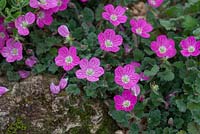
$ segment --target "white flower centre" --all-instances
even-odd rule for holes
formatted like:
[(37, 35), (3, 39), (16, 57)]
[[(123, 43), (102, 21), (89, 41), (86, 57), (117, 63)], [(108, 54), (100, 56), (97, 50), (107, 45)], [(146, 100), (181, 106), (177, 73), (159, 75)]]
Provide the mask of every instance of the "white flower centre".
[(195, 48), (193, 46), (189, 46), (188, 48), (188, 52), (190, 52), (191, 53), (195, 51)]
[(25, 28), (28, 26), (28, 23), (25, 21), (23, 21), (21, 25), (24, 29)]
[(165, 46), (160, 46), (159, 48), (159, 52), (163, 54), (164, 53), (165, 53), (167, 49), (166, 48)]
[(87, 69), (86, 71), (86, 75), (91, 76), (94, 74), (94, 70), (92, 69)]
[(13, 56), (19, 55), (18, 54), (18, 50), (19, 49), (13, 48), (11, 52)]
[(65, 62), (68, 64), (72, 63), (73, 59), (71, 56), (67, 56), (65, 59)]
[(106, 40), (105, 43), (106, 47), (112, 47), (113, 45), (112, 41), (108, 40)]
[(124, 75), (123, 77), (122, 75), (122, 82), (126, 84), (129, 83), (130, 79), (128, 75)]
[(132, 103), (128, 100), (125, 100), (122, 105), (123, 105), (124, 108), (126, 108), (130, 106), (131, 104)]
[(110, 18), (112, 21), (116, 21), (117, 19), (117, 15), (113, 14), (110, 16)]
[(5, 38), (5, 36), (4, 32), (0, 32), (0, 38), (3, 38), (1, 39)]
[(140, 27), (136, 29), (136, 33), (140, 35), (142, 34), (143, 29)]
[(42, 12), (42, 11), (38, 13), (38, 18), (42, 19), (42, 17), (43, 19), (45, 15), (44, 12)]

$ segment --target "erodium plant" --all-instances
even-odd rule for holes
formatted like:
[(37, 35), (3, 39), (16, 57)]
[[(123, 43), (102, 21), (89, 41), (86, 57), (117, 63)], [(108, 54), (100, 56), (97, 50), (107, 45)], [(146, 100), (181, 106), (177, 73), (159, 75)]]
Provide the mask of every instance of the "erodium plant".
[[(76, 95), (83, 96), (84, 99), (96, 99), (103, 100), (108, 106), (110, 116), (118, 123), (120, 128), (130, 134), (141, 133), (156, 133), (154, 134), (168, 133), (187, 134), (185, 133), (198, 134), (200, 125), (200, 61), (200, 26), (199, 21), (200, 1), (196, 0), (190, 0), (186, 1), (178, 0), (174, 1), (170, 0), (146, 0), (146, 2), (138, 0), (63, 0), (30, 0), (6, 2), (6, 0), (0, 1), (0, 49), (1, 57), (0, 66), (0, 75), (6, 75), (9, 81), (18, 81), (26, 78), (32, 75), (48, 73), (56, 75), (60, 79), (59, 83), (53, 80), (49, 87), (53, 97), (60, 96), (64, 91), (71, 95)], [(0, 97), (9, 93), (8, 88), (0, 84)]]

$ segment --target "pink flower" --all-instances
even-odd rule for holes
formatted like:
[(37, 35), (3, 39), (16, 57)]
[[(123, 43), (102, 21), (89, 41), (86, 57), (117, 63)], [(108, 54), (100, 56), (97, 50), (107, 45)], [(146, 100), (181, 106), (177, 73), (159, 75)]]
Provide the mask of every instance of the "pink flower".
[(56, 84), (52, 83), (50, 85), (50, 90), (52, 94), (56, 94), (60, 93), (61, 90), (59, 85), (54, 85)]
[(109, 4), (104, 7), (105, 12), (102, 13), (102, 17), (106, 20), (107, 20), (115, 26), (117, 26), (122, 23), (125, 23), (127, 20), (127, 16), (124, 15), (124, 14), (126, 10), (124, 7), (118, 6), (115, 8), (114, 7), (112, 4)]
[(19, 69), (18, 73), (22, 79), (24, 79), (30, 76), (30, 71), (20, 70)]
[(29, 12), (24, 15), (18, 17), (15, 21), (15, 26), (18, 30), (18, 32), (20, 35), (24, 35), (25, 36), (29, 34), (29, 29), (27, 27), (32, 24), (33, 24), (35, 20), (35, 15), (31, 12)]
[(135, 70), (133, 65), (129, 64), (127, 65), (123, 66), (125, 67), (119, 66), (115, 69), (115, 82), (119, 85), (123, 87), (125, 89), (130, 89), (136, 84), (137, 84), (140, 78), (139, 74), (135, 73)]
[(1, 51), (4, 46), (6, 41), (9, 37), (9, 36), (4, 26), (2, 25), (0, 25), (0, 53)]
[(137, 20), (133, 19), (131, 19), (130, 24), (132, 28), (131, 27), (132, 32), (138, 35), (139, 35), (144, 38), (149, 38), (150, 36), (149, 31), (150, 33), (153, 29), (152, 25), (145, 20), (141, 18)]
[(53, 19), (52, 14), (53, 14), (52, 10), (46, 10), (40, 9), (40, 10), (37, 14), (37, 18), (36, 22), (38, 26), (38, 27), (43, 28), (45, 24), (46, 25), (49, 26), (49, 24), (50, 26), (53, 21)]
[(53, 12), (64, 11), (66, 9), (67, 9), (68, 4), (70, 0), (57, 0), (57, 6), (51, 10), (53, 10)]
[(5, 94), (5, 93), (9, 91), (10, 90), (5, 87), (0, 86), (0, 97)]
[(65, 89), (66, 85), (67, 87), (68, 82), (68, 78), (62, 78), (59, 83), (60, 89)]
[(140, 86), (137, 84), (135, 84), (131, 89), (131, 90), (134, 95), (134, 96), (138, 96), (140, 93)]
[(175, 56), (176, 54), (175, 44), (174, 40), (170, 39), (168, 39), (166, 35), (160, 35), (158, 36), (156, 41), (151, 42), (151, 47), (152, 51), (154, 51), (158, 57), (163, 58), (163, 57), (166, 58), (171, 58)]
[(131, 91), (127, 90), (124, 90), (122, 94), (122, 96), (118, 95), (114, 96), (115, 108), (116, 110), (121, 111), (125, 111), (129, 112), (129, 111), (133, 110), (134, 107), (137, 102), (137, 97), (133, 95)]
[(122, 39), (121, 35), (116, 35), (114, 30), (110, 29), (106, 29), (103, 33), (102, 31), (98, 36), (98, 39), (100, 46), (101, 49), (105, 51), (112, 52), (116, 52), (120, 50), (120, 47), (118, 46), (121, 46), (123, 42), (123, 37)]
[(46, 10), (52, 8), (53, 8), (57, 6), (57, 0), (30, 0), (29, 5), (31, 6), (29, 7), (35, 8), (39, 8), (39, 7)]
[(61, 47), (58, 51), (58, 55), (55, 59), (55, 62), (57, 66), (61, 66), (65, 69), (64, 70), (68, 71), (72, 69), (77, 65), (79, 64), (80, 59), (77, 55), (76, 48), (73, 46), (72, 45), (69, 49), (69, 51), (67, 47)]
[(148, 4), (153, 7), (156, 8), (160, 6), (164, 1), (165, 0), (148, 0)]
[(8, 39), (6, 43), (6, 47), (3, 48), (1, 52), (2, 56), (5, 57), (7, 62), (10, 62), (19, 61), (23, 58), (22, 53), (22, 48), (23, 50), (22, 45), (20, 42), (16, 41), (12, 38), (11, 38), (9, 39)]
[(190, 36), (184, 40), (183, 39), (180, 43), (182, 50), (181, 49), (181, 54), (186, 57), (193, 56), (198, 56), (200, 53), (200, 41), (196, 41), (195, 37), (194, 36)]
[(25, 60), (25, 64), (29, 67), (32, 68), (37, 62), (37, 58), (34, 56), (32, 56), (30, 57)]
[(81, 63), (79, 64), (81, 69), (76, 71), (76, 77), (79, 79), (87, 79), (88, 81), (95, 82), (99, 80), (99, 77), (103, 75), (104, 74), (104, 70), (101, 66), (100, 68), (100, 60), (98, 58), (94, 57), (92, 58), (88, 61), (87, 59), (83, 59), (79, 62)]
[(61, 34), (61, 36), (66, 38), (69, 37), (70, 32), (69, 31), (67, 26), (66, 25), (62, 25), (58, 27), (58, 32), (60, 36)]

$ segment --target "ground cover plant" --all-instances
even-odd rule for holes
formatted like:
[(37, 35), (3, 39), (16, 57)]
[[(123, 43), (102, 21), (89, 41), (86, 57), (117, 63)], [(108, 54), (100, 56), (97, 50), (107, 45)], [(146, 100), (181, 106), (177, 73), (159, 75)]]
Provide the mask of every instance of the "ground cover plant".
[[(46, 74), (52, 74), (57, 75), (60, 79), (59, 83), (53, 82), (49, 84), (49, 92), (56, 97), (63, 91), (72, 96), (81, 96), (90, 101), (96, 99), (100, 100), (107, 105), (109, 110), (108, 114), (116, 121), (119, 127), (124, 133), (133, 134), (141, 133), (148, 134), (172, 134), (196, 134), (200, 133), (200, 22), (200, 0), (87, 0), (0, 0), (0, 51), (1, 55), (0, 60), (0, 76), (6, 76), (9, 81), (18, 81), (25, 79), (31, 75)], [(6, 95), (10, 90), (3, 85), (0, 85), (0, 96)], [(102, 134), (107, 133), (102, 130)]]

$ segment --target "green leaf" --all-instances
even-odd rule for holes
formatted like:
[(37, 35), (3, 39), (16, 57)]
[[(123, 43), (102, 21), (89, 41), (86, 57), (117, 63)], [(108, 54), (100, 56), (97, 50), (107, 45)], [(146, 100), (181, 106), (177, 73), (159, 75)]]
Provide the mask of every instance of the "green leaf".
[(193, 35), (197, 38), (195, 39), (200, 39), (200, 27), (196, 29), (193, 31)]
[(76, 84), (70, 84), (65, 88), (67, 89), (65, 89), (67, 93), (71, 94), (76, 95), (80, 94), (80, 90)]
[(48, 72), (49, 71), (54, 74), (58, 69), (58, 68), (55, 64), (54, 62), (51, 64), (50, 65), (48, 68)]
[(144, 57), (145, 54), (141, 51), (142, 50), (137, 49), (136, 50), (135, 49), (133, 53), (134, 57), (134, 60), (137, 61), (141, 61)]
[(9, 81), (18, 81), (20, 78), (19, 74), (17, 72), (11, 71), (7, 71), (7, 76)]
[(183, 99), (178, 99), (174, 102), (176, 102), (176, 106), (177, 106), (180, 112), (185, 112), (186, 110), (186, 104), (185, 104)]
[(198, 123), (190, 122), (187, 127), (187, 132), (188, 130), (189, 134), (198, 134), (200, 131), (200, 125), (196, 124)]
[(176, 30), (175, 23), (173, 21), (160, 19), (161, 20), (159, 20), (161, 25), (167, 30), (174, 30), (175, 31)]
[(116, 111), (114, 110), (108, 113), (110, 114), (112, 118), (122, 125), (128, 127), (129, 125), (129, 120), (131, 117), (132, 116), (128, 113), (123, 111)]
[(5, 0), (0, 0), (0, 11), (2, 11), (6, 6), (7, 1)]
[(137, 124), (133, 123), (132, 123), (130, 127), (130, 130), (127, 132), (130, 134), (138, 134), (139, 133), (139, 129)]
[(150, 128), (152, 128), (158, 126), (160, 123), (161, 118), (161, 114), (160, 110), (153, 110), (155, 111), (150, 111), (148, 120), (148, 124)]
[(197, 19), (190, 16), (186, 16), (184, 19), (183, 23), (182, 24), (183, 28), (185, 28), (185, 30), (191, 31), (197, 26), (198, 22), (198, 20)]
[(93, 11), (89, 8), (85, 7), (87, 8), (84, 8), (83, 13), (83, 20), (86, 22), (92, 22), (94, 19), (94, 15)]
[(164, 81), (172, 81), (175, 77), (174, 73), (172, 72), (170, 71), (172, 70), (166, 70), (163, 72), (159, 72), (158, 74), (158, 78), (159, 76), (161, 80)]
[(145, 70), (144, 73), (144, 75), (149, 76), (153, 76), (157, 74), (160, 68), (158, 67), (160, 66), (154, 65), (150, 71), (149, 70)]

